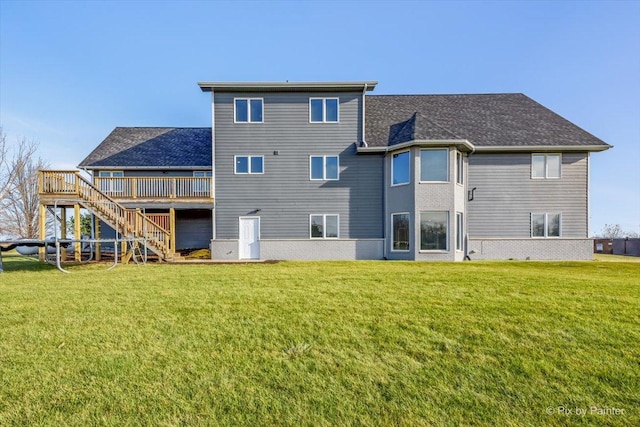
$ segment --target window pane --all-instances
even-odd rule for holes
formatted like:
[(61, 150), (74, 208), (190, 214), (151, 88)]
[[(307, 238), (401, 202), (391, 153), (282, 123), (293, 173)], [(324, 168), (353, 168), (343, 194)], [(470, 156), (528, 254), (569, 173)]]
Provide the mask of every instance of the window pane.
[(326, 159), (326, 174), (325, 179), (329, 179), (336, 180), (338, 179), (338, 157), (336, 156), (328, 156), (324, 159)]
[(447, 244), (448, 212), (423, 212), (421, 215), (421, 250), (447, 250), (448, 245)]
[(409, 250), (409, 214), (393, 214), (392, 217), (393, 241), (393, 250)]
[(545, 237), (545, 214), (532, 214), (532, 237)]
[(456, 152), (456, 166), (457, 164), (456, 171), (456, 182), (459, 184), (463, 184), (463, 167), (464, 163), (462, 153), (458, 152)]
[(259, 156), (256, 156), (251, 158), (251, 173), (263, 173), (263, 158)]
[(120, 172), (122, 171), (118, 172), (112, 172), (112, 176), (114, 177), (118, 177), (119, 178), (124, 177), (124, 172)]
[(236, 157), (236, 173), (249, 173), (248, 157), (244, 156), (238, 156), (240, 157)]
[(560, 237), (560, 214), (547, 214), (547, 222), (548, 220), (547, 229), (547, 237)]
[(547, 178), (560, 178), (560, 155), (547, 155)]
[(420, 156), (421, 158), (421, 171), (420, 181), (448, 181), (448, 150), (421, 150)]
[(328, 238), (337, 238), (338, 236), (338, 216), (336, 215), (326, 215), (326, 233), (325, 237)]
[(323, 120), (323, 100), (321, 99), (311, 99), (310, 102), (310, 110), (311, 108), (310, 118), (312, 122), (322, 122)]
[(404, 184), (409, 182), (410, 158), (410, 152), (402, 152), (404, 153), (394, 154), (392, 158), (392, 185)]
[(463, 214), (461, 213), (457, 213), (456, 216), (456, 250), (462, 250), (463, 248)]
[(314, 238), (322, 238), (323, 236), (323, 216), (321, 215), (312, 215), (311, 218), (311, 237)]
[(337, 122), (338, 120), (338, 100), (336, 99), (326, 99), (326, 121), (329, 122)]
[(323, 172), (323, 157), (319, 156), (311, 156), (311, 179), (316, 179), (320, 180), (324, 179)]
[(545, 159), (544, 155), (532, 155), (532, 178), (545, 178)]
[(256, 100), (252, 100), (250, 101), (251, 107), (251, 122), (261, 122), (263, 121), (262, 104), (262, 100), (258, 99)]
[(248, 101), (245, 99), (235, 99), (235, 118), (236, 122), (248, 122)]

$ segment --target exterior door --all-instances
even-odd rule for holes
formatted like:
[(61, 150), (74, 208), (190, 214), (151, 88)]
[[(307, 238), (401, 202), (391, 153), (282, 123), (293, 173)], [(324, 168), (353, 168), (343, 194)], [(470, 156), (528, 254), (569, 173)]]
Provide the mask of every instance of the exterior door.
[(260, 259), (260, 217), (240, 217), (239, 222), (239, 259)]

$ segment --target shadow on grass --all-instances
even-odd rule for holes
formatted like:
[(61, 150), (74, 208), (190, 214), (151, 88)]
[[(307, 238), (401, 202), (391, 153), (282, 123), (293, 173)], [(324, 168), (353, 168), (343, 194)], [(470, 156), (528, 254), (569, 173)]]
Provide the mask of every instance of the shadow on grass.
[(4, 272), (2, 274), (9, 273), (13, 271), (27, 271), (32, 272), (43, 271), (56, 270), (55, 266), (50, 265), (44, 262), (40, 262), (37, 256), (21, 255), (15, 251), (10, 251), (2, 253), (2, 264)]

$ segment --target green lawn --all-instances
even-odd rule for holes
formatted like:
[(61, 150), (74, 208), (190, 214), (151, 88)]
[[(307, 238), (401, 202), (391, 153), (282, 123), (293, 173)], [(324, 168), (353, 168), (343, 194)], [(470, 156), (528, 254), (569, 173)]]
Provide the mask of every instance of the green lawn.
[(105, 265), (69, 267), (69, 276), (17, 256), (5, 256), (5, 272), (0, 274), (0, 425), (147, 425), (151, 426), (196, 425), (483, 425), (500, 426), (587, 425), (640, 426), (640, 264), (631, 262), (481, 262), (453, 263), (361, 262), (293, 262), (240, 265), (127, 265), (105, 272)]

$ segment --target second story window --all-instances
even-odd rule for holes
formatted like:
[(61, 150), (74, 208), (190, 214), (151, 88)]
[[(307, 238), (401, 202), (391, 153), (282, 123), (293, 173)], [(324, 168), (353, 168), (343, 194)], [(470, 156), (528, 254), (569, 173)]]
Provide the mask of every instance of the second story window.
[(391, 185), (393, 186), (407, 184), (410, 182), (410, 152), (408, 151), (397, 153), (398, 154), (393, 154), (391, 162), (391, 170), (392, 168), (391, 177)]
[(334, 123), (339, 121), (339, 98), (310, 98), (309, 104), (310, 116), (310, 122), (315, 123)]
[(310, 180), (339, 180), (339, 156), (310, 156)]
[(532, 154), (531, 177), (535, 179), (556, 179), (561, 177), (561, 154)]
[(263, 98), (234, 98), (234, 123), (263, 123)]
[(449, 182), (448, 161), (448, 149), (422, 149), (420, 152), (420, 182)]
[(263, 156), (234, 156), (235, 170), (234, 174), (264, 174), (264, 160)]

